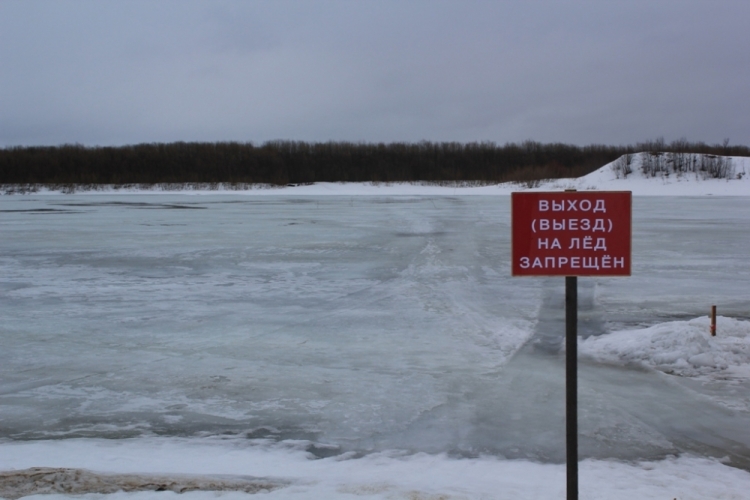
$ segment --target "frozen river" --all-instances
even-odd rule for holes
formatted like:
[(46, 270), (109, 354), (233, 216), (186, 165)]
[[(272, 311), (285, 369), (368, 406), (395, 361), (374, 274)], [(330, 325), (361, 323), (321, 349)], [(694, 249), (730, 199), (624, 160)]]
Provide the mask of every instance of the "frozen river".
[[(319, 456), (397, 449), (473, 457), (485, 454), (558, 463), (564, 460), (564, 279), (510, 278), (509, 197), (424, 197), (109, 195), (0, 196), (0, 438), (13, 441), (69, 438), (196, 437), (216, 436), (309, 442), (308, 450)], [(634, 198), (632, 278), (580, 278), (580, 332), (583, 337), (705, 315), (714, 303), (722, 315), (748, 320), (750, 198)], [(582, 358), (579, 382), (581, 457), (653, 460), (682, 452), (729, 459), (733, 465), (750, 470), (750, 387), (746, 381), (703, 382), (626, 365), (604, 364)]]

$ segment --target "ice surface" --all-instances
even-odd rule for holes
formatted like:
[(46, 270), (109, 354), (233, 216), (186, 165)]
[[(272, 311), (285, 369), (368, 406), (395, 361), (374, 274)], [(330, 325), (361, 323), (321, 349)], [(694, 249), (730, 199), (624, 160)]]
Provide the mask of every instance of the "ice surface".
[[(87, 197), (58, 199), (4, 198), (7, 211), (3, 218), (3, 352), (2, 379), (4, 436), (17, 439), (80, 436), (189, 435), (226, 432), (322, 441), (350, 449), (373, 449), (405, 432), (431, 412), (450, 408), (443, 426), (433, 431), (445, 444), (426, 436), (416, 447), (438, 450), (458, 444), (464, 407), (472, 407), (477, 384), (491, 386), (500, 368), (532, 333), (539, 287), (531, 281), (507, 287), (507, 204), (490, 198), (478, 204), (455, 198), (313, 199), (162, 199)], [(38, 212), (41, 207), (60, 212)]]
[[(338, 457), (384, 457), (378, 451), (428, 452), (412, 460), (487, 464), (511, 459), (536, 461), (528, 469), (564, 460), (563, 280), (509, 278), (509, 198), (437, 196), (211, 196), (86, 194), (63, 196), (13, 196), (0, 198), (0, 433), (8, 446), (36, 446), (32, 440), (59, 439), (83, 451), (88, 438), (146, 442), (155, 450), (162, 439), (219, 439), (255, 448), (298, 443), (297, 454), (329, 458), (315, 462), (332, 465)], [(746, 263), (750, 232), (750, 198), (634, 198), (633, 277), (580, 279), (580, 336), (606, 338), (624, 330), (640, 330), (705, 316), (713, 303), (727, 320), (746, 321), (750, 270)], [(725, 460), (750, 470), (747, 379), (690, 379), (623, 363), (584, 358), (579, 369), (581, 458), (661, 461), (657, 467), (672, 467), (669, 456), (686, 453)], [(102, 470), (94, 463), (77, 463), (63, 454), (47, 463), (6, 459), (4, 468), (75, 467)], [(226, 474), (269, 475), (259, 469)], [(133, 472), (170, 472), (146, 467)], [(472, 489), (450, 493), (473, 497)], [(708, 470), (721, 465), (700, 461)], [(617, 465), (618, 474), (632, 465)]]

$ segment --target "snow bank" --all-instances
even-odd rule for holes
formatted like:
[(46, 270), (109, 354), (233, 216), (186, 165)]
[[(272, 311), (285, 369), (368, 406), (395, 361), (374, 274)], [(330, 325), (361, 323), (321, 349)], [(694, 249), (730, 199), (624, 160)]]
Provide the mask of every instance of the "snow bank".
[(659, 324), (643, 329), (618, 331), (605, 335), (587, 338), (579, 344), (579, 353), (599, 361), (618, 363), (636, 363), (675, 375), (691, 377), (705, 375), (750, 379), (750, 322), (719, 316), (717, 320), (717, 336), (710, 337), (710, 321), (708, 317), (702, 317), (687, 321), (676, 321)]
[[(251, 494), (236, 490), (244, 475), (261, 476), (270, 487), (259, 490), (267, 499), (347, 499), (400, 500), (475, 499), (520, 500), (563, 498), (565, 494), (565, 465), (490, 458), (458, 459), (437, 455), (390, 452), (376, 453), (359, 458), (348, 455), (315, 460), (298, 447), (296, 442), (268, 444), (235, 441), (163, 439), (152, 438), (128, 440), (75, 440), (0, 443), (0, 469), (11, 471), (35, 466), (83, 468), (100, 472), (79, 471), (79, 477), (88, 477), (104, 492), (103, 483), (127, 480), (130, 486), (147, 485), (157, 473), (164, 482), (171, 474), (175, 484), (185, 483), (206, 486), (205, 476), (220, 473), (230, 487), (222, 489), (221, 478), (214, 476), (211, 481), (218, 491), (190, 491), (177, 497), (175, 491), (147, 491), (117, 492), (95, 497), (113, 500), (175, 500), (246, 499)], [(744, 499), (750, 489), (750, 473), (711, 460), (687, 456), (656, 461), (625, 462), (605, 460), (584, 460), (580, 465), (580, 499), (587, 500), (714, 499)], [(43, 485), (50, 493), (70, 486), (79, 495), (58, 493), (46, 494), (43, 499), (80, 498), (84, 482), (75, 479), (75, 471), (59, 474), (57, 483)], [(16, 470), (15, 474), (21, 476), (29, 471)], [(5, 491), (9, 498), (14, 491)]]
[(287, 485), (282, 482), (275, 482), (249, 477), (182, 475), (169, 475), (98, 473), (83, 469), (59, 468), (32, 468), (28, 469), (0, 472), (0, 497), (12, 500), (32, 495), (53, 494), (79, 495), (92, 493), (107, 494), (122, 492), (134, 492), (147, 491), (151, 492), (168, 491), (178, 493), (193, 491), (239, 491), (252, 494), (271, 491)]

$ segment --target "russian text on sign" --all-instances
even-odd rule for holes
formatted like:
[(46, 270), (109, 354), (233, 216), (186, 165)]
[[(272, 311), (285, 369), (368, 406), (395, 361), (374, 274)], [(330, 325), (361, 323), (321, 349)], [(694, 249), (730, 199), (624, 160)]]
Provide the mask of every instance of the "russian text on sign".
[[(606, 213), (605, 200), (601, 199), (595, 201), (592, 211), (592, 205), (591, 200), (583, 199), (584, 200), (565, 200), (558, 202), (555, 200), (547, 200), (541, 199), (539, 202), (539, 211), (550, 211), (550, 207), (553, 212), (566, 211), (589, 211)], [(567, 210), (565, 203), (567, 201)]]
[(512, 274), (518, 276), (542, 276), (546, 275), (573, 276), (600, 275), (619, 276), (630, 276), (632, 194), (628, 192), (537, 192), (533, 193), (512, 193), (513, 234), (512, 257)]
[(578, 219), (574, 218), (566, 219), (532, 219), (532, 231), (535, 233), (541, 231), (583, 231), (606, 232), (611, 232), (614, 227), (612, 219), (604, 219), (600, 218), (594, 219), (593, 224), (591, 219)]
[(533, 260), (528, 257), (520, 257), (520, 266), (524, 269), (534, 268), (555, 269), (562, 269), (566, 267), (573, 269), (585, 268), (588, 269), (623, 269), (625, 266), (625, 257), (614, 257), (609, 255), (605, 255), (600, 258), (596, 256), (588, 257), (579, 256), (567, 257), (563, 256), (557, 257), (543, 257), (545, 258), (535, 257)]

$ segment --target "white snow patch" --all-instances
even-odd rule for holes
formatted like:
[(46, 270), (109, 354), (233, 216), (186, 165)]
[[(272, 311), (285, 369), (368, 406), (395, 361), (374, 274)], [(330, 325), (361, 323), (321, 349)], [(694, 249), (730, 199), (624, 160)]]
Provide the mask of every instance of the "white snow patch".
[(710, 318), (702, 317), (687, 321), (675, 321), (659, 324), (643, 329), (617, 331), (606, 335), (590, 337), (580, 343), (579, 347), (580, 353), (600, 361), (615, 363), (635, 363), (671, 374), (690, 377), (705, 375), (718, 376), (725, 378), (738, 378), (750, 380), (750, 322), (726, 317), (717, 316), (717, 336), (710, 336)]
[[(151, 438), (118, 441), (90, 439), (26, 442), (8, 442), (0, 444), (0, 470), (23, 474), (22, 470), (35, 466), (82, 469), (101, 493), (92, 498), (140, 500), (153, 499), (158, 500), (173, 499), (182, 483), (219, 491), (189, 491), (179, 496), (189, 500), (246, 499), (250, 493), (239, 491), (249, 476), (270, 486), (262, 489), (265, 498), (286, 499), (418, 499), (422, 500), (475, 499), (521, 500), (563, 498), (565, 490), (565, 466), (491, 457), (460, 459), (422, 453), (382, 452), (359, 458), (348, 455), (314, 460), (298, 442), (270, 444), (234, 441)], [(606, 498), (610, 500), (691, 499), (742, 499), (750, 489), (750, 473), (707, 459), (686, 456), (654, 461), (624, 462), (612, 460), (585, 460), (580, 463), (580, 496), (582, 500)], [(121, 492), (108, 493), (107, 485), (120, 481), (135, 486), (153, 484), (155, 476), (174, 491), (136, 491), (145, 488), (133, 487), (130, 493)], [(48, 500), (80, 498), (87, 483), (72, 476), (76, 494), (53, 493), (38, 498)], [(59, 491), (71, 475), (60, 473), (57, 484), (43, 484), (48, 492)]]

